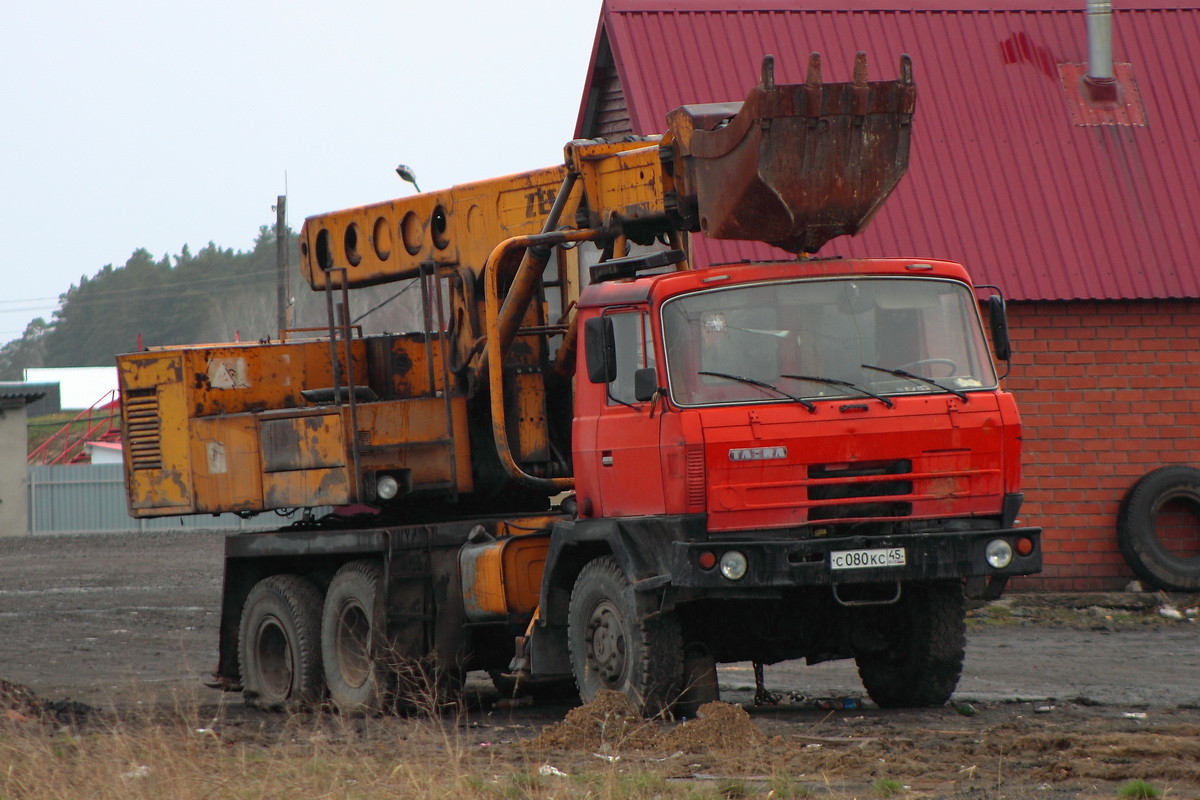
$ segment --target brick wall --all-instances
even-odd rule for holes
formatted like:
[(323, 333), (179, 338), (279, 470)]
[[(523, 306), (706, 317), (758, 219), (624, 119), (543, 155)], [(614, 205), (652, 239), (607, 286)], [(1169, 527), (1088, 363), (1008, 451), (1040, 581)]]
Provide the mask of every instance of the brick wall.
[(1134, 577), (1116, 546), (1116, 517), (1121, 499), (1133, 483), (1150, 470), (1168, 464), (1200, 465), (1200, 301), (1126, 301), (1118, 302), (1010, 302), (1009, 321), (1014, 353), (1012, 372), (1003, 384), (1017, 397), (1023, 424), (1023, 488), (1027, 497), (1020, 519), (1044, 527), (1045, 570), (1039, 577), (1015, 581), (1010, 588), (1022, 590), (1107, 590), (1123, 588)]

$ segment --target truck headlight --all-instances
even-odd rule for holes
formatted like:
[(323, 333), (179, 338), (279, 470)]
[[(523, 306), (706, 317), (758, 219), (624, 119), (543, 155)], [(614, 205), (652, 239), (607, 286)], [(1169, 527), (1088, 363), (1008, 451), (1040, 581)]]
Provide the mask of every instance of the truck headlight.
[(720, 572), (726, 578), (733, 581), (740, 580), (746, 573), (748, 564), (745, 555), (738, 551), (728, 551), (722, 555), (720, 562)]
[(398, 480), (388, 474), (378, 477), (376, 485), (376, 493), (378, 498), (385, 501), (390, 500), (397, 495), (399, 488)]
[(1006, 568), (1012, 562), (1013, 556), (1013, 550), (1010, 544), (1004, 539), (996, 539), (991, 541), (986, 545), (985, 552), (985, 557), (987, 561), (993, 568), (1000, 569)]

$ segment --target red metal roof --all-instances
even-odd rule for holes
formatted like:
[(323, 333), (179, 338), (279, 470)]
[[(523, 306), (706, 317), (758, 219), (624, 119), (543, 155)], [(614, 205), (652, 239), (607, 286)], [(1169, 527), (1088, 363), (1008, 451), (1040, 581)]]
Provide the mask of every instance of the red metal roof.
[[(855, 51), (867, 51), (873, 79), (895, 77), (901, 52), (912, 55), (918, 98), (909, 174), (862, 236), (831, 241), (821, 254), (945, 257), (965, 262), (979, 282), (1000, 284), (1011, 300), (1200, 298), (1200, 57), (1200, 4), (1123, 3), (1114, 13), (1114, 54), (1119, 76), (1131, 76), (1129, 113), (1089, 115), (1074, 88), (1075, 65), (1087, 62), (1086, 2), (994, 0), (989, 6), (946, 0), (888, 2), (843, 0), (835, 6), (803, 0), (701, 0), (693, 1), (605, 0), (593, 52), (593, 75), (610, 50), (635, 134), (663, 132), (666, 112), (682, 104), (738, 100), (757, 82), (762, 54), (775, 54), (778, 82), (803, 82), (809, 52), (822, 52), (825, 80), (849, 81)], [(706, 253), (713, 262), (764, 255), (764, 248), (709, 240)], [(583, 137), (588, 99), (585, 95), (577, 135)]]

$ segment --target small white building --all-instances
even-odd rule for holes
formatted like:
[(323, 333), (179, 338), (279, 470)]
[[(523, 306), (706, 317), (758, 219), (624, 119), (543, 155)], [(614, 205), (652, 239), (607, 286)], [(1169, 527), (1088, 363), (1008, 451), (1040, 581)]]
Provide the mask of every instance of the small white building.
[(28, 442), (26, 405), (42, 397), (43, 392), (4, 387), (0, 392), (0, 536), (15, 536), (28, 534), (28, 470), (26, 458)]
[(121, 442), (99, 441), (89, 441), (84, 444), (84, 449), (90, 459), (90, 463), (94, 465), (105, 464), (121, 464), (123, 457), (123, 446)]

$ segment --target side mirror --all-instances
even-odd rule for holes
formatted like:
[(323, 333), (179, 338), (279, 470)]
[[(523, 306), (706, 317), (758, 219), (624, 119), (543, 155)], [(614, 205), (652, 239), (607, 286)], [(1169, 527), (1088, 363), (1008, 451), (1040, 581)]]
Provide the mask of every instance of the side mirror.
[(652, 367), (638, 368), (634, 374), (634, 394), (636, 402), (644, 402), (652, 400), (654, 395), (658, 390), (656, 369)]
[(1005, 303), (1002, 297), (993, 295), (988, 298), (989, 319), (993, 342), (997, 358), (1004, 361), (1009, 361), (1011, 356), (1011, 346), (1009, 337)]
[(611, 383), (616, 377), (616, 364), (615, 341), (612, 322), (609, 317), (602, 316), (589, 319), (584, 324), (584, 345), (588, 379), (594, 383)]

